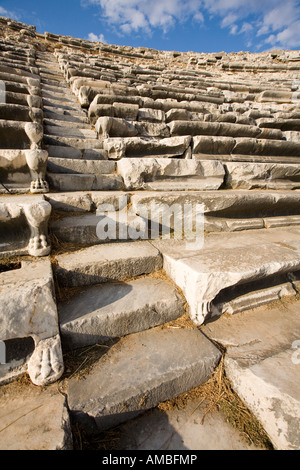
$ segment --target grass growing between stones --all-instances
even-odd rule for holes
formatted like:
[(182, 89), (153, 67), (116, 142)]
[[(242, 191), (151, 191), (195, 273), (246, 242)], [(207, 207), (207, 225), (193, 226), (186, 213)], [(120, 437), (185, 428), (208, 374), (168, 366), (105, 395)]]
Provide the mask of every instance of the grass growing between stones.
[(221, 412), (224, 416), (227, 422), (240, 432), (241, 436), (247, 443), (250, 446), (264, 450), (273, 450), (272, 444), (262, 426), (232, 389), (230, 382), (226, 376), (224, 368), (224, 358), (222, 358), (219, 365), (215, 370), (210, 379), (204, 384), (171, 400), (164, 402), (157, 407), (163, 411), (169, 411), (175, 409), (182, 409), (191, 401), (195, 401), (196, 406), (195, 410), (199, 408), (201, 405), (205, 404), (201, 424), (203, 424), (207, 415), (212, 412)]

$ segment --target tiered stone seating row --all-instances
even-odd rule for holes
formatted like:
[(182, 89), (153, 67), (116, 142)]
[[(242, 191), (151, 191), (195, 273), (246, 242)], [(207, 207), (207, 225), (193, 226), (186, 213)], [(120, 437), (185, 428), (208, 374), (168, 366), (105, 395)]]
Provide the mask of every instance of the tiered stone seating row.
[[(299, 420), (299, 394), (294, 393), (296, 372), (289, 353), (292, 341), (299, 338), (299, 309), (285, 307), (285, 315), (269, 312), (256, 315), (253, 331), (248, 332), (248, 317), (238, 317), (240, 313), (287, 297), (296, 299), (300, 288), (300, 251), (299, 244), (300, 204), (300, 96), (298, 76), (300, 59), (298, 51), (273, 51), (260, 54), (236, 53), (195, 54), (108, 45), (48, 33), (38, 34), (35, 28), (0, 17), (0, 82), (5, 90), (0, 109), (0, 345), (7, 345), (10, 359), (0, 369), (0, 384), (5, 384), (27, 371), (33, 384), (44, 387), (64, 378), (68, 411), (63, 408), (63, 439), (66, 443), (68, 412), (91, 433), (107, 429), (207, 381), (224, 354), (227, 375), (266, 429), (276, 448), (299, 448), (300, 439), (293, 424)], [(64, 353), (79, 348), (92, 347), (101, 343), (104, 352), (80, 381), (68, 368), (64, 377)], [(193, 208), (201, 209), (201, 235), (192, 241), (177, 221), (189, 221), (188, 235), (195, 235)], [(239, 326), (230, 319), (232, 338), (221, 327), (230, 318), (223, 313), (237, 314)], [(80, 351), (82, 365), (90, 360), (88, 351)], [(170, 218), (161, 218), (161, 207), (167, 208)], [(215, 343), (225, 343), (225, 354)], [(9, 438), (4, 428), (1, 442)]]

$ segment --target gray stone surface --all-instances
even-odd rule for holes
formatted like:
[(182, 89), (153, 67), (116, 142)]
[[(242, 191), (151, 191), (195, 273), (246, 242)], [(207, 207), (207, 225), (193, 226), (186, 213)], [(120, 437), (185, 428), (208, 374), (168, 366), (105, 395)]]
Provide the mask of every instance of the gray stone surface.
[[(183, 291), (189, 305), (191, 317), (196, 324), (200, 325), (209, 318), (220, 315), (221, 311), (213, 302), (221, 291), (243, 284), (250, 284), (256, 281), (262, 281), (271, 276), (290, 273), (299, 270), (300, 255), (299, 250), (299, 228), (290, 231), (278, 230), (262, 230), (230, 234), (209, 235), (205, 237), (202, 248), (193, 248), (183, 241), (172, 242), (164, 241), (154, 243), (160, 250), (164, 259), (164, 268), (169, 276)], [(263, 290), (259, 295), (264, 296)], [(296, 292), (292, 289), (294, 296)], [(248, 252), (251, 246), (251, 253)]]
[(176, 190), (181, 182), (184, 189), (189, 187), (194, 184), (194, 189), (204, 190), (219, 189), (224, 180), (225, 172), (223, 165), (219, 162), (206, 161), (202, 162), (190, 159), (186, 160), (175, 159), (133, 158), (124, 158), (119, 161), (117, 165), (118, 171), (124, 179), (124, 183), (127, 190), (154, 189), (158, 184), (164, 190), (171, 190), (170, 185)]
[(66, 399), (62, 394), (58, 393), (56, 387), (52, 389), (43, 390), (31, 387), (16, 387), (12, 386), (1, 387), (0, 394), (0, 430), (1, 436), (0, 445), (0, 449), (6, 451), (18, 450), (43, 451), (72, 450), (73, 446), (71, 428)]
[(236, 392), (261, 423), (277, 450), (299, 450), (300, 444), (299, 421), (300, 416), (299, 369), (300, 365), (299, 356), (300, 321), (299, 308), (299, 302), (295, 301), (267, 307), (261, 307), (248, 312), (243, 312), (233, 316), (223, 317), (216, 321), (205, 326), (202, 331), (210, 338), (226, 348), (225, 366), (227, 375), (233, 387)]
[(60, 255), (56, 257), (56, 265), (55, 272), (60, 285), (67, 287), (72, 287), (90, 285), (115, 280), (122, 280), (138, 276), (145, 274), (149, 274), (162, 268), (162, 258), (157, 248), (147, 241), (138, 241), (134, 242), (107, 244), (104, 246), (95, 246), (72, 253)]
[(169, 282), (149, 277), (126, 282), (116, 282), (90, 287), (58, 306), (59, 321), (63, 344), (68, 348), (73, 349), (107, 341), (151, 328), (176, 319), (184, 314), (185, 299), (177, 292), (175, 287)]
[(104, 191), (113, 190), (123, 190), (123, 181), (120, 175), (112, 174), (74, 174), (66, 172), (67, 173), (48, 173), (48, 178), (50, 182), (51, 187), (56, 191), (60, 191), (64, 192), (69, 191), (89, 191), (106, 190)]
[(254, 450), (260, 450), (252, 445), (248, 445), (241, 434), (231, 426), (221, 412), (211, 412), (207, 414), (203, 422), (202, 421), (204, 416), (206, 403), (202, 403), (202, 397), (201, 400), (190, 400), (185, 407), (178, 410), (174, 409), (166, 411), (162, 411), (158, 409), (154, 409), (135, 419), (120, 426), (119, 430), (120, 436), (120, 445), (122, 449), (130, 451), (137, 450), (166, 451), (190, 451), (227, 450), (231, 451)]
[(143, 411), (156, 406), (161, 402), (193, 388), (201, 384), (207, 380), (218, 363), (221, 354), (218, 350), (202, 333), (195, 329), (190, 330), (180, 329), (162, 329), (158, 327), (148, 331), (134, 334), (122, 339), (103, 356), (84, 380), (70, 379), (68, 386), (68, 402), (72, 415), (92, 428), (105, 429), (112, 427), (138, 415)]
[[(20, 269), (16, 269), (0, 274), (0, 294), (1, 298), (0, 311), (0, 336), (3, 341), (31, 337), (34, 341), (34, 350), (28, 361), (28, 372), (33, 384), (40, 386), (47, 385), (54, 382), (60, 378), (64, 369), (58, 323), (57, 308), (54, 293), (54, 285), (51, 264), (49, 258), (32, 262), (23, 262)], [(0, 381), (4, 382), (11, 377), (14, 377), (13, 368), (6, 364), (0, 366)]]

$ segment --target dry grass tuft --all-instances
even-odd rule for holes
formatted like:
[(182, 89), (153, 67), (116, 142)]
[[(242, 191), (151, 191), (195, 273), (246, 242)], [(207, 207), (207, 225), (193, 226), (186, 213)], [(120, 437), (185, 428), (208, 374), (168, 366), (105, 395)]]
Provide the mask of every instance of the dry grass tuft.
[(197, 408), (205, 404), (202, 419), (202, 425), (208, 413), (215, 412), (222, 412), (227, 422), (240, 432), (241, 436), (246, 440), (247, 444), (266, 450), (273, 450), (273, 447), (267, 435), (261, 425), (232, 389), (230, 382), (226, 376), (224, 368), (224, 358), (222, 358), (219, 365), (215, 370), (210, 379), (204, 384), (196, 388), (173, 399), (160, 404), (158, 408), (163, 411), (169, 411), (175, 409), (182, 409), (191, 401), (198, 401)]

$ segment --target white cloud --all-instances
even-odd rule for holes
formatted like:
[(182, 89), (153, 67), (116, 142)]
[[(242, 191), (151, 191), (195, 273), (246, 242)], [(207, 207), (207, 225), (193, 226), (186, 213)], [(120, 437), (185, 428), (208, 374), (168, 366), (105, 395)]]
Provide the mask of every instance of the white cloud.
[(102, 33), (98, 35), (97, 35), (92, 32), (88, 34), (88, 40), (92, 42), (98, 42), (107, 43), (107, 41), (105, 39), (103, 34)]
[(259, 36), (261, 45), (274, 44), (283, 48), (300, 47), (300, 4), (298, 0), (243, 0), (81, 0), (82, 5), (92, 5), (100, 7), (101, 17), (112, 27), (122, 34), (130, 34), (138, 32), (149, 34), (156, 28), (160, 28), (164, 33), (177, 24), (192, 20), (203, 24), (205, 20), (205, 15), (211, 19), (218, 18), (221, 28), (228, 28), (230, 34), (244, 34), (246, 43), (257, 41)]
[(14, 12), (6, 9), (0, 6), (0, 16), (1, 16), (12, 19), (17, 20), (19, 20), (19, 16)]
[(100, 6), (103, 18), (111, 25), (117, 26), (125, 33), (137, 32), (141, 30), (149, 34), (153, 28), (160, 28), (165, 32), (173, 26), (178, 21), (183, 22), (191, 18), (198, 22), (203, 22), (204, 18), (200, 7), (203, 0), (84, 0), (83, 5), (91, 4)]

